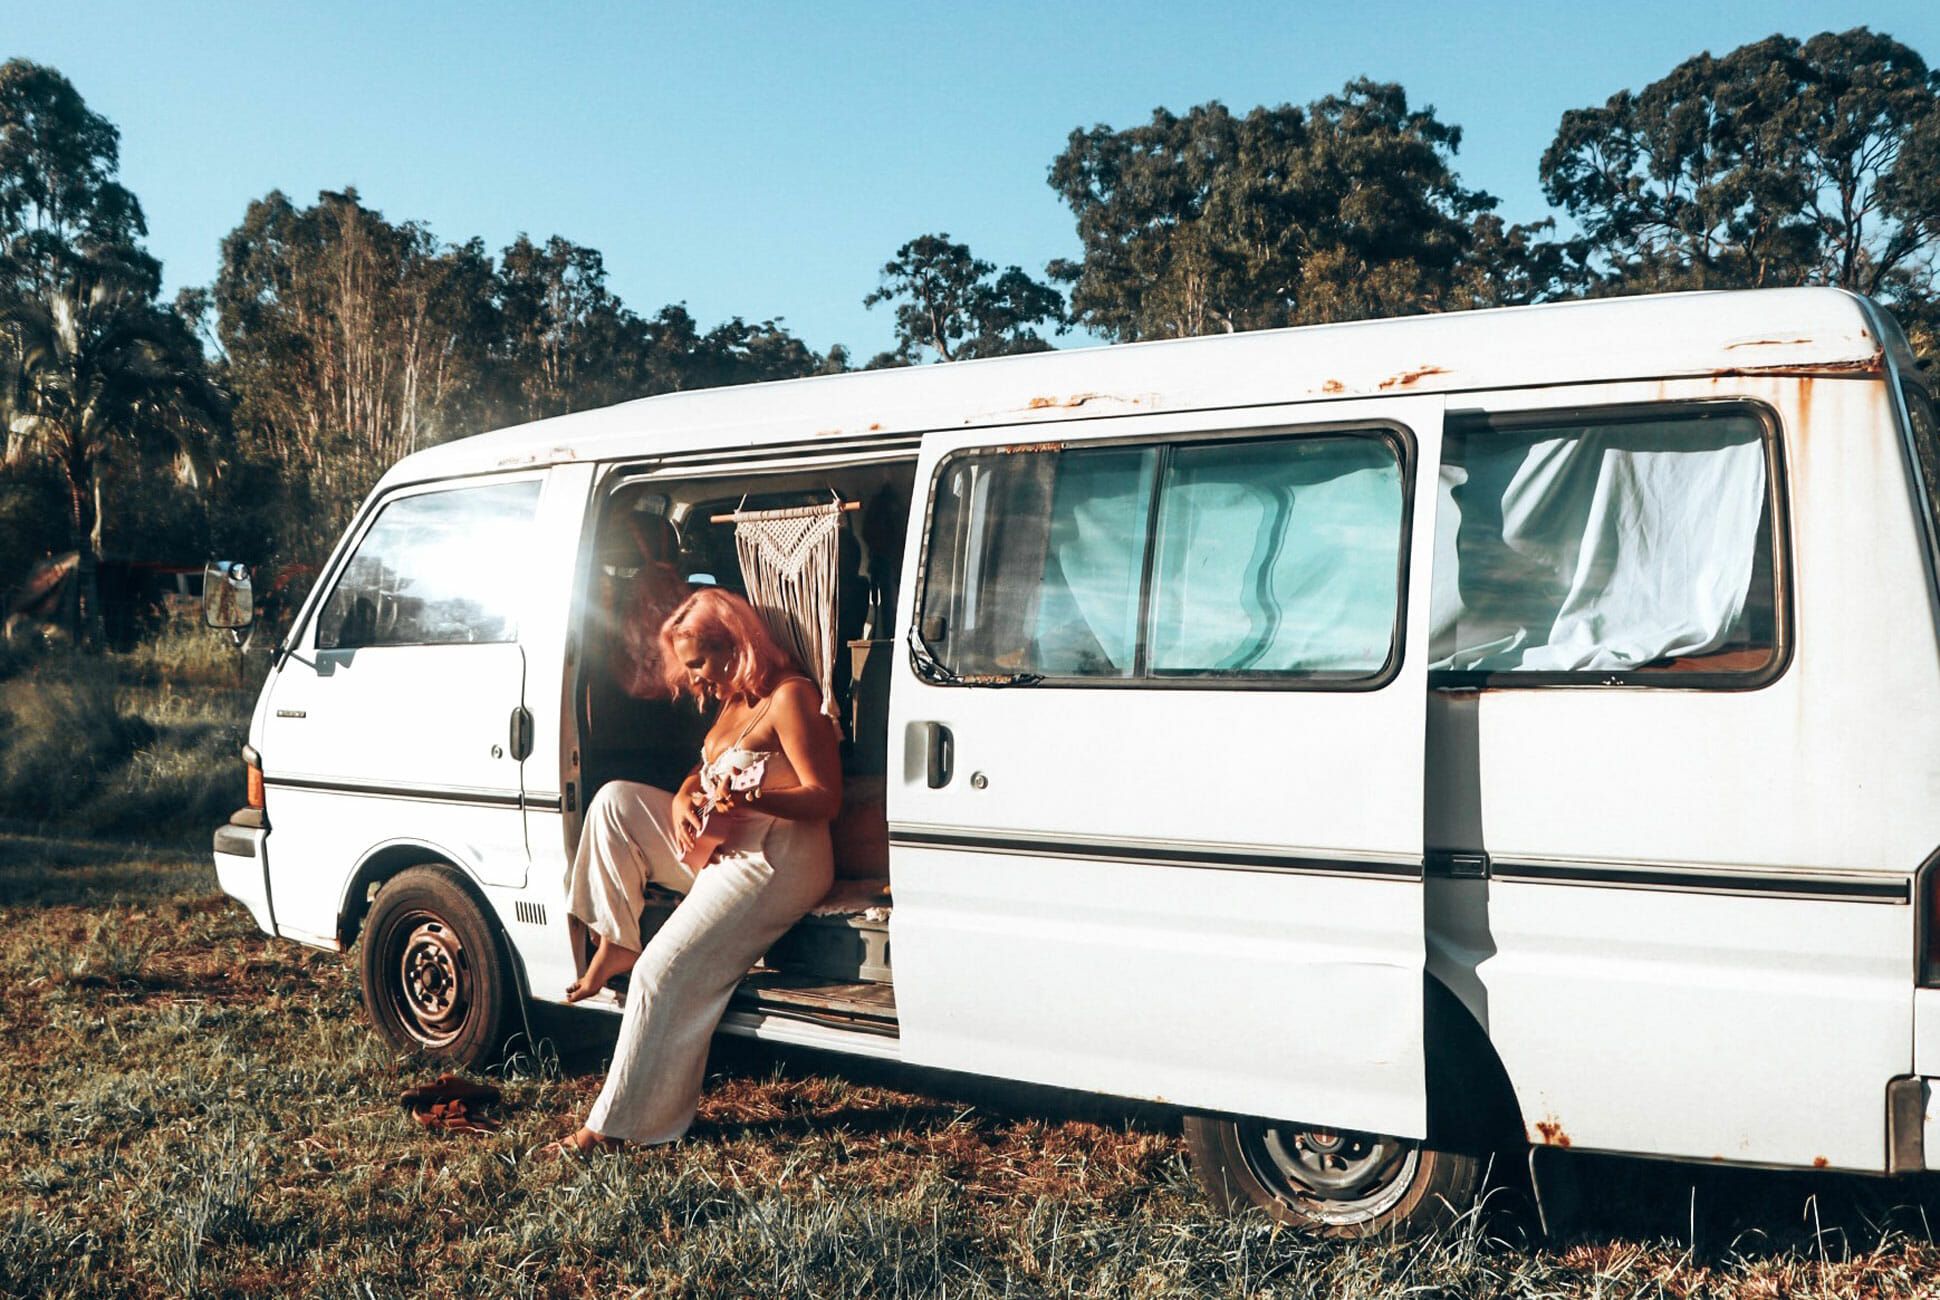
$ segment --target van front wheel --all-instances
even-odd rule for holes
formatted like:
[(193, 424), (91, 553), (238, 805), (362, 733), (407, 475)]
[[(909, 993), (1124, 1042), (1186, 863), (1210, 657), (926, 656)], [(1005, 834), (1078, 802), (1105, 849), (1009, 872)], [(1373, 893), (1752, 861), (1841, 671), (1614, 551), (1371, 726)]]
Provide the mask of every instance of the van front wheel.
[(1184, 1132), (1197, 1178), (1215, 1203), (1228, 1211), (1257, 1206), (1281, 1221), (1326, 1237), (1355, 1237), (1392, 1232), (1410, 1234), (1445, 1225), (1471, 1205), (1483, 1177), (1483, 1163), (1475, 1156), (1435, 1150), (1410, 1139), (1257, 1120), (1191, 1115), (1184, 1120)]
[(423, 1052), (464, 1067), (489, 1061), (504, 1040), (512, 1010), (513, 980), (491, 921), (466, 890), (442, 868), (421, 865), (401, 872), (381, 887), (365, 927), (360, 968), (363, 999), (377, 1031), (394, 1050)]

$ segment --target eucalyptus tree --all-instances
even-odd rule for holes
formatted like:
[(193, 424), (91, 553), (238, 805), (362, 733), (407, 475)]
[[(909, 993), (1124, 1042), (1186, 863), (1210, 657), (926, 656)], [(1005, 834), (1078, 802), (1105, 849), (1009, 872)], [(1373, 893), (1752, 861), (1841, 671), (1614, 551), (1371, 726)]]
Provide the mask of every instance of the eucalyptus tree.
[(1800, 39), (1777, 34), (1718, 56), (1700, 52), (1639, 91), (1621, 90), (1602, 105), (1566, 111), (1539, 169), (1546, 194), (1576, 220), (1603, 285), (1616, 290), (1828, 284), (1883, 298), (1916, 319), (1932, 314), (1940, 249), (1940, 78), (1913, 49), (1864, 27)]
[(153, 291), (160, 286), (160, 264), (137, 247), (146, 230), (140, 203), (118, 180), (119, 132), (109, 120), (89, 109), (75, 87), (54, 68), (17, 58), (0, 64), (0, 283), (9, 291), (31, 295), (50, 290), (59, 280), (65, 262), (81, 257), (120, 263), (123, 273)]
[(1049, 182), (1076, 216), (1082, 258), (1052, 263), (1052, 275), (1070, 286), (1070, 319), (1115, 340), (1182, 336), (1435, 310), (1482, 301), (1516, 301), (1548, 292), (1553, 261), (1526, 255), (1519, 270), (1535, 284), (1495, 283), (1473, 266), (1479, 234), (1527, 254), (1542, 227), (1505, 227), (1492, 214), (1496, 199), (1462, 184), (1452, 165), (1462, 132), (1427, 108), (1411, 109), (1401, 86), (1362, 79), (1306, 106), (1257, 107), (1240, 117), (1215, 100), (1178, 114), (1158, 108), (1147, 123), (1119, 130), (1103, 124), (1074, 132), (1049, 169)]
[(897, 349), (877, 362), (909, 364), (932, 352), (938, 361), (949, 361), (1047, 350), (1052, 346), (1038, 330), (1040, 326), (1063, 326), (1063, 297), (1055, 287), (1034, 279), (1015, 264), (999, 271), (996, 265), (973, 256), (967, 244), (951, 242), (948, 233), (924, 234), (904, 243), (881, 269), (881, 286), (863, 299), (865, 307), (894, 302)]
[(99, 641), (101, 626), (97, 578), (108, 492), (115, 473), (147, 455), (172, 458), (187, 481), (205, 480), (212, 466), (212, 444), (226, 417), (225, 397), (209, 380), (200, 346), (183, 318), (154, 304), (148, 286), (131, 277), (119, 260), (66, 259), (62, 278), (33, 296), (11, 294), (0, 301), (0, 426), (6, 439), (0, 454), (9, 464), (36, 458), (54, 467), (64, 488), (70, 545), (79, 555), (72, 628), (83, 641)]
[(492, 261), (478, 240), (447, 246), (420, 223), (390, 221), (349, 190), (322, 193), (313, 205), (301, 208), (279, 191), (249, 203), (240, 224), (222, 240), (219, 271), (210, 296), (227, 382), (235, 393), (239, 453), (248, 464), (280, 471), (275, 510), (285, 548), (312, 554), (333, 536), (385, 466), (406, 452), (476, 429), (487, 401), (486, 378), (498, 329)]

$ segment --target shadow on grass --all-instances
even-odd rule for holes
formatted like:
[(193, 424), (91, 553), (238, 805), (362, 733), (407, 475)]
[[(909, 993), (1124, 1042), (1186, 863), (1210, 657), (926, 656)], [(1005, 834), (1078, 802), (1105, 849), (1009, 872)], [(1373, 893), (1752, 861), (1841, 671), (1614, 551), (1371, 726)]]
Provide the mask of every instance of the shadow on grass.
[(1559, 1247), (1616, 1248), (1645, 1239), (1682, 1246), (1698, 1265), (1786, 1257), (1842, 1262), (1906, 1240), (1932, 1242), (1934, 1225), (1940, 1225), (1940, 1174), (1890, 1178), (1814, 1171), (1779, 1171), (1686, 1164), (1593, 1154), (1561, 1154), (1542, 1165), (1543, 1192)]
[[(778, 1047), (743, 1038), (719, 1037), (710, 1050), (707, 1087), (716, 1088), (729, 1081), (779, 1080), (799, 1083), (833, 1075), (849, 1082), (918, 1094), (933, 1104), (923, 1108), (941, 1127), (970, 1109), (996, 1120), (1085, 1121), (1152, 1132), (1177, 1131), (1179, 1114), (1176, 1109), (1137, 1101), (832, 1053), (803, 1047)], [(537, 1056), (552, 1063), (565, 1076), (600, 1076), (613, 1056), (620, 1018), (604, 1012), (536, 1003), (527, 1008), (533, 1038), (540, 1044)]]
[(0, 830), (0, 907), (73, 905), (183, 897), (219, 891), (212, 861), (178, 845), (155, 846)]
[[(1624, 1250), (1644, 1240), (1680, 1248), (1697, 1266), (1790, 1259), (1847, 1261), (1911, 1241), (1931, 1243), (1940, 1224), (1940, 1173), (1894, 1179), (1817, 1171), (1779, 1171), (1556, 1152), (1564, 1177), (1545, 1181), (1566, 1183), (1553, 1238), (1545, 1240), (1523, 1189), (1524, 1152), (1503, 1156), (1485, 1214), (1488, 1235), (1511, 1250)], [(1177, 1108), (796, 1049), (778, 1049), (745, 1040), (722, 1040), (710, 1060), (710, 1090), (741, 1080), (811, 1080), (824, 1073), (920, 1096), (920, 1104), (864, 1109), (843, 1105), (820, 1111), (752, 1121), (696, 1124), (691, 1140), (728, 1142), (746, 1136), (804, 1137), (844, 1126), (860, 1134), (906, 1131), (924, 1134), (967, 1123), (985, 1132), (1021, 1122), (1089, 1122), (1123, 1133), (1177, 1133), (1182, 1113)]]

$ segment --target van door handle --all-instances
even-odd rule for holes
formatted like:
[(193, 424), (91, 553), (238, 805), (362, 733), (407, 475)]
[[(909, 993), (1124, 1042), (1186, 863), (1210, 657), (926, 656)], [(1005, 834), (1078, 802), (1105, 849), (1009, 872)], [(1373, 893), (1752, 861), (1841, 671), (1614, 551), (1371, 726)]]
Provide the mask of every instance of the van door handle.
[(952, 774), (954, 755), (954, 743), (952, 733), (948, 727), (940, 723), (927, 723), (927, 785), (934, 790), (948, 784)]
[(532, 752), (534, 727), (532, 715), (525, 706), (517, 706), (512, 711), (510, 720), (508, 745), (511, 756), (516, 761), (524, 761)]

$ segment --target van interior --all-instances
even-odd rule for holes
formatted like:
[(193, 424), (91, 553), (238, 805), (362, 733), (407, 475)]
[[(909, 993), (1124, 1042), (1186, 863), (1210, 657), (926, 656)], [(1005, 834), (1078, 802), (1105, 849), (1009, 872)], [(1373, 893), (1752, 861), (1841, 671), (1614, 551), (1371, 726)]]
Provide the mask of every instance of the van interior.
[[(737, 550), (735, 514), (842, 502), (851, 506), (838, 517), (834, 689), (842, 735), (843, 807), (831, 826), (836, 878), (828, 897), (776, 945), (744, 984), (737, 1006), (893, 1035), (895, 1018), (888, 947), (889, 896), (886, 785), (891, 635), (914, 477), (913, 459), (706, 477), (620, 479), (601, 504), (580, 644), (584, 647), (576, 689), (583, 787), (587, 803), (607, 781), (625, 779), (675, 789), (695, 765), (708, 720), (689, 699), (671, 700), (657, 683), (643, 680), (633, 651), (690, 589), (713, 585), (745, 596), (747, 588)], [(650, 935), (679, 898), (652, 890), (642, 932)], [(576, 954), (581, 970), (591, 950), (588, 943)]]

